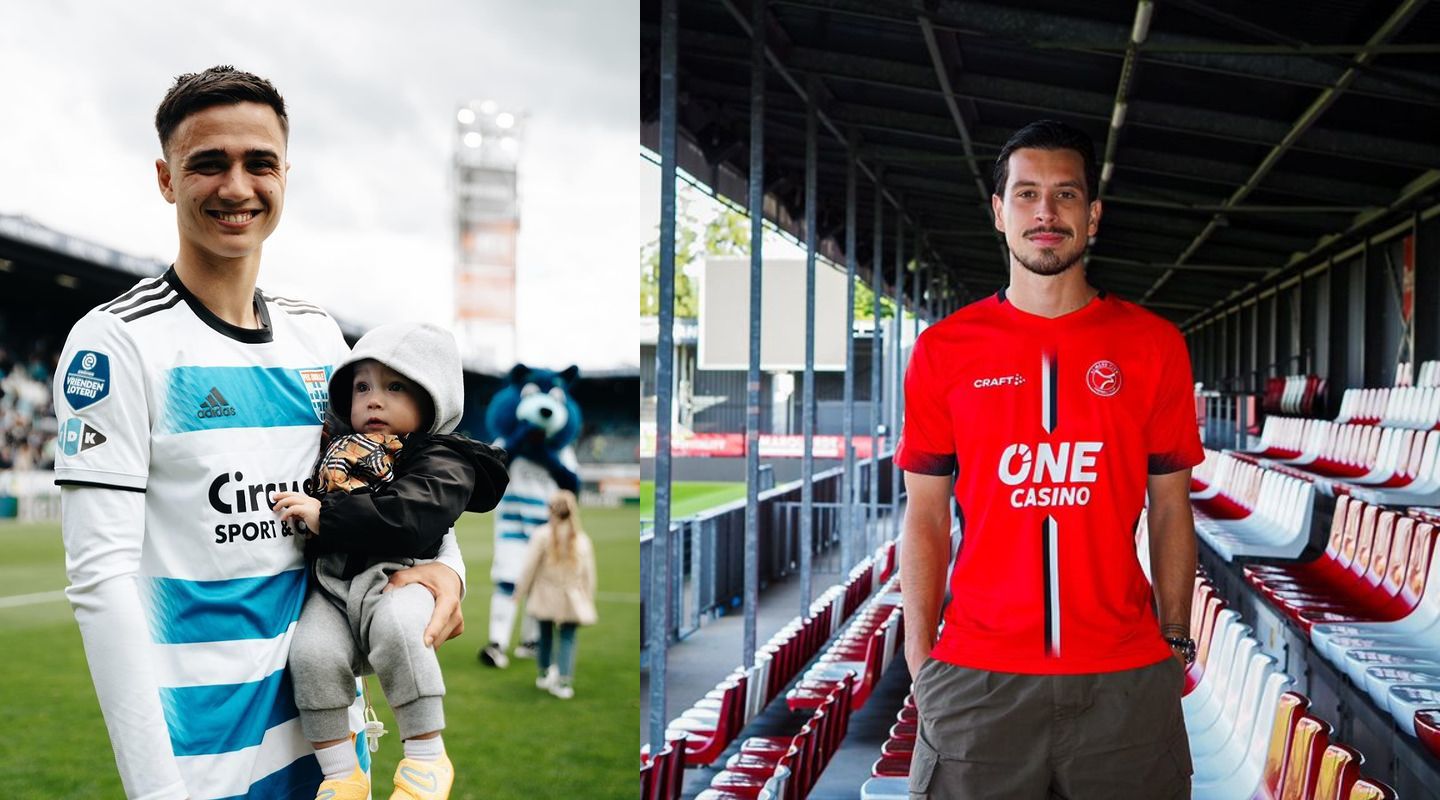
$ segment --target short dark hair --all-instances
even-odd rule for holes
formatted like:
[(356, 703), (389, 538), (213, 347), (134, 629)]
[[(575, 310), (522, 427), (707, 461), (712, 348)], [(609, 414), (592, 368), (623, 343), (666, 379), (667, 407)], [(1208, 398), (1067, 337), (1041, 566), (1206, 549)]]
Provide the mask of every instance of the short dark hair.
[(283, 97), (269, 81), (229, 65), (218, 65), (200, 72), (183, 74), (177, 77), (157, 109), (155, 123), (163, 151), (167, 148), (170, 139), (183, 120), (190, 115), (215, 106), (252, 102), (268, 105), (277, 114), (284, 136), (288, 142), (288, 118)]
[(1080, 155), (1083, 160), (1087, 199), (1094, 200), (1098, 189), (1099, 173), (1094, 146), (1090, 137), (1078, 128), (1063, 122), (1047, 119), (1034, 122), (1015, 132), (1000, 151), (993, 168), (994, 194), (1003, 196), (1008, 178), (1008, 159), (1015, 150), (1023, 148), (1050, 150), (1072, 150)]

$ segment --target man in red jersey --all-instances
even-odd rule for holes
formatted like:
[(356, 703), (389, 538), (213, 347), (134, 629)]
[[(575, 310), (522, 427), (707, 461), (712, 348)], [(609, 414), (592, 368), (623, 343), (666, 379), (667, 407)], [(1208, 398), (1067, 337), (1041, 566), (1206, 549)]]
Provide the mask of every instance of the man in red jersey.
[[(1009, 288), (961, 309), (923, 332), (906, 371), (906, 421), (895, 463), (904, 471), (909, 496), (901, 549), (907, 659), (921, 721), (909, 779), (911, 798), (1188, 798), (1191, 767), (1180, 702), (1184, 664), (1194, 656), (1187, 623), (1197, 554), (1188, 495), (1190, 469), (1204, 458), (1194, 419), (1191, 367), (1183, 338), (1173, 324), (1089, 285), (1081, 258), (1102, 217), (1093, 142), (1082, 132), (1061, 122), (1039, 121), (1016, 132), (995, 162), (994, 224), (1006, 237), (1011, 255)], [(1153, 591), (1138, 562), (1133, 531), (1148, 494)], [(963, 539), (947, 584), (952, 495), (959, 505)]]

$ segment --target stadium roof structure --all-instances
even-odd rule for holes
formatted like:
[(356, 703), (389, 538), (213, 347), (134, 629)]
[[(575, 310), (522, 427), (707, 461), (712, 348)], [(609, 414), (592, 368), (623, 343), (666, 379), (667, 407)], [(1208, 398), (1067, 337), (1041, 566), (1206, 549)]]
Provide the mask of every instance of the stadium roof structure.
[[(168, 262), (138, 257), (74, 236), (51, 229), (23, 216), (0, 214), (0, 295), (10, 301), (61, 312), (76, 319), (91, 307), (127, 289), (138, 279), (160, 275), (169, 267)], [(639, 367), (634, 366), (582, 370), (582, 379), (638, 379)], [(352, 321), (336, 317), (343, 334), (352, 345), (367, 329)], [(467, 364), (464, 369), (477, 375), (488, 374), (488, 370)]]
[[(990, 216), (991, 172), (995, 156), (1014, 130), (1037, 119), (1054, 117), (1091, 134), (1101, 160), (1104, 215), (1087, 263), (1093, 282), (1187, 327), (1294, 276), (1413, 214), (1435, 215), (1440, 175), (1440, 9), (1421, 0), (1324, 0), (1255, 3), (1237, 0), (967, 2), (960, 0), (769, 0), (763, 15), (766, 48), (764, 170), (766, 216), (803, 239), (807, 104), (813, 98), (819, 123), (817, 233), (827, 256), (843, 260), (847, 163), (853, 154), (859, 172), (858, 261), (868, 273), (877, 185), (887, 207), (884, 250), (893, 252), (895, 207), (905, 219), (907, 259), (915, 243), (962, 302), (993, 292), (1006, 283), (1008, 257)], [(751, 97), (751, 5), (745, 0), (678, 0), (678, 165), (736, 203), (746, 204)], [(658, 149), (661, 2), (642, 0), (641, 142)]]
[(48, 268), (60, 286), (66, 284), (62, 277), (108, 280), (119, 286), (127, 286), (136, 278), (152, 277), (161, 274), (168, 265), (158, 260), (141, 258), (83, 239), (53, 230), (22, 216), (0, 214), (0, 257), (12, 263), (23, 261)]

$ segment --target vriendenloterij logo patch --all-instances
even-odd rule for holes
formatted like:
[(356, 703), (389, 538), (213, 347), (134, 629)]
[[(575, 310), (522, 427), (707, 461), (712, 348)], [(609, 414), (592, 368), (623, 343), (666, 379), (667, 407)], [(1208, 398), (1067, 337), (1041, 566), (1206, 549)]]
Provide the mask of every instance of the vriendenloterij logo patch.
[(94, 351), (79, 351), (74, 357), (65, 373), (63, 394), (71, 407), (77, 411), (85, 408), (103, 399), (108, 395), (110, 378), (108, 358), (105, 354)]
[(107, 439), (101, 432), (77, 418), (71, 418), (62, 425), (60, 431), (60, 445), (62, 450), (66, 455), (73, 456), (91, 448), (105, 443)]

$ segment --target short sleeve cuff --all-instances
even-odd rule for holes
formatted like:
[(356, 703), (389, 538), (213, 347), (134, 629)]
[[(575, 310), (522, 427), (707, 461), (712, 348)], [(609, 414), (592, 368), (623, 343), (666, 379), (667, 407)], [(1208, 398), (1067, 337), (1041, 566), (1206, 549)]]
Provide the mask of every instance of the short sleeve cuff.
[(73, 485), (120, 489), (143, 492), (146, 490), (148, 476), (69, 467), (55, 469), (55, 485)]
[(1204, 460), (1203, 450), (1198, 455), (1194, 453), (1179, 452), (1149, 455), (1147, 467), (1148, 475), (1160, 475), (1172, 473), (1184, 469), (1192, 468)]
[(956, 458), (954, 454), (937, 454), (924, 452), (902, 446), (895, 456), (895, 464), (905, 472), (938, 476), (949, 476), (954, 473), (956, 466)]

